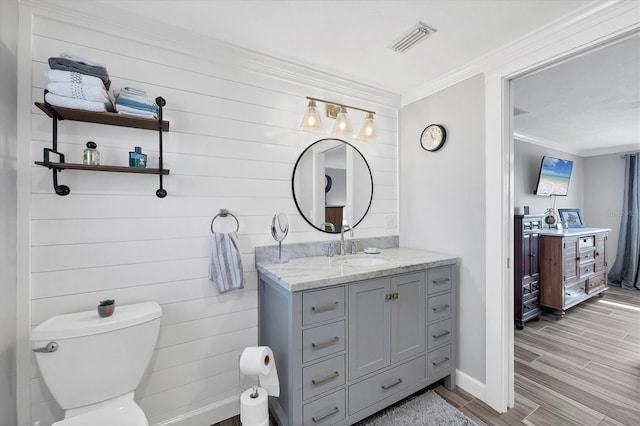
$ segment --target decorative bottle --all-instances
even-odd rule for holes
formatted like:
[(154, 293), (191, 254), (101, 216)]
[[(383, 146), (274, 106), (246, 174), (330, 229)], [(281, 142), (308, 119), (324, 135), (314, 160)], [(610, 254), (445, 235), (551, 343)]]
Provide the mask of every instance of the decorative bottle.
[(147, 155), (141, 152), (141, 147), (135, 147), (133, 152), (129, 152), (129, 166), (131, 167), (146, 168), (147, 162)]
[(96, 149), (97, 145), (94, 141), (90, 141), (86, 143), (86, 148), (83, 152), (83, 164), (88, 165), (100, 165), (100, 152)]

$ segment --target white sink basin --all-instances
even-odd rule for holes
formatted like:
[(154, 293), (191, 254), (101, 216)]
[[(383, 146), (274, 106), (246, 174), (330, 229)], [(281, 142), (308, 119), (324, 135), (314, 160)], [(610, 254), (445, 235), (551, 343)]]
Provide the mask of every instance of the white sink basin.
[(365, 254), (361, 255), (354, 255), (342, 256), (333, 260), (332, 263), (341, 265), (358, 267), (369, 266), (373, 266), (386, 264), (390, 262), (389, 258), (382, 256), (375, 256)]

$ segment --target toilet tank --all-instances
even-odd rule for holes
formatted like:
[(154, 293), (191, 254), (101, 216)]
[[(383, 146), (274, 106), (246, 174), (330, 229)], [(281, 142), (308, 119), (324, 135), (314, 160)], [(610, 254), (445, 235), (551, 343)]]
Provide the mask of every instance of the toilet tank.
[(135, 390), (141, 380), (150, 360), (157, 340), (162, 312), (160, 306), (153, 301), (128, 305), (117, 305), (112, 316), (104, 318), (99, 317), (96, 310), (54, 316), (33, 329), (31, 337), (34, 349), (45, 347), (50, 342), (57, 342), (58, 350), (49, 353), (35, 352), (36, 359), (46, 384), (59, 405), (65, 410), (81, 407), (113, 398)]

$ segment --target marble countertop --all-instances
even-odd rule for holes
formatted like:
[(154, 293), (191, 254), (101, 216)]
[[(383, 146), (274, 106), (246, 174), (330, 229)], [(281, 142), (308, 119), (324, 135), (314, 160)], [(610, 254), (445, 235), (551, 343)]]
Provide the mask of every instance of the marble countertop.
[(350, 266), (339, 263), (350, 255), (329, 257), (325, 256), (307, 257), (292, 259), (286, 263), (258, 263), (256, 266), (259, 272), (265, 275), (288, 291), (300, 291), (356, 281), (416, 271), (437, 266), (455, 264), (459, 261), (457, 257), (445, 254), (414, 249), (404, 248), (388, 248), (380, 250), (379, 254), (365, 254), (361, 252), (355, 255), (361, 257), (381, 257), (388, 258), (390, 262), (378, 265)]
[(612, 229), (604, 228), (569, 228), (560, 230), (556, 229), (543, 229), (539, 231), (540, 235), (554, 236), (558, 236), (562, 237), (567, 236), (578, 236), (596, 233), (599, 232), (608, 232)]

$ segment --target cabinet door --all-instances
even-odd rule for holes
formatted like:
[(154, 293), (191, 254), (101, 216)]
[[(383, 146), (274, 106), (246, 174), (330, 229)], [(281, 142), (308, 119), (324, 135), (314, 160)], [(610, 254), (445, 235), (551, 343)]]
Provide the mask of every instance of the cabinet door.
[(396, 363), (425, 351), (426, 330), (425, 309), (426, 311), (425, 272), (416, 274), (404, 275), (391, 278), (391, 292), (394, 296), (391, 305), (391, 362)]
[(349, 286), (349, 305), (348, 312), (349, 323), (348, 327), (349, 333), (348, 355), (349, 363), (349, 378), (353, 379), (378, 370), (390, 364), (390, 346), (389, 327), (390, 321), (391, 299), (387, 297), (390, 293), (390, 280), (386, 278), (379, 278), (356, 283)]
[(539, 266), (540, 244), (540, 238), (539, 234), (530, 234), (529, 239), (528, 259), (529, 267), (528, 275), (529, 275), (534, 279), (538, 276), (539, 272)]
[(563, 242), (564, 246), (563, 255), (564, 268), (563, 273), (563, 281), (568, 282), (574, 280), (578, 278), (579, 265), (578, 256), (578, 240), (576, 236), (571, 238), (565, 238)]

